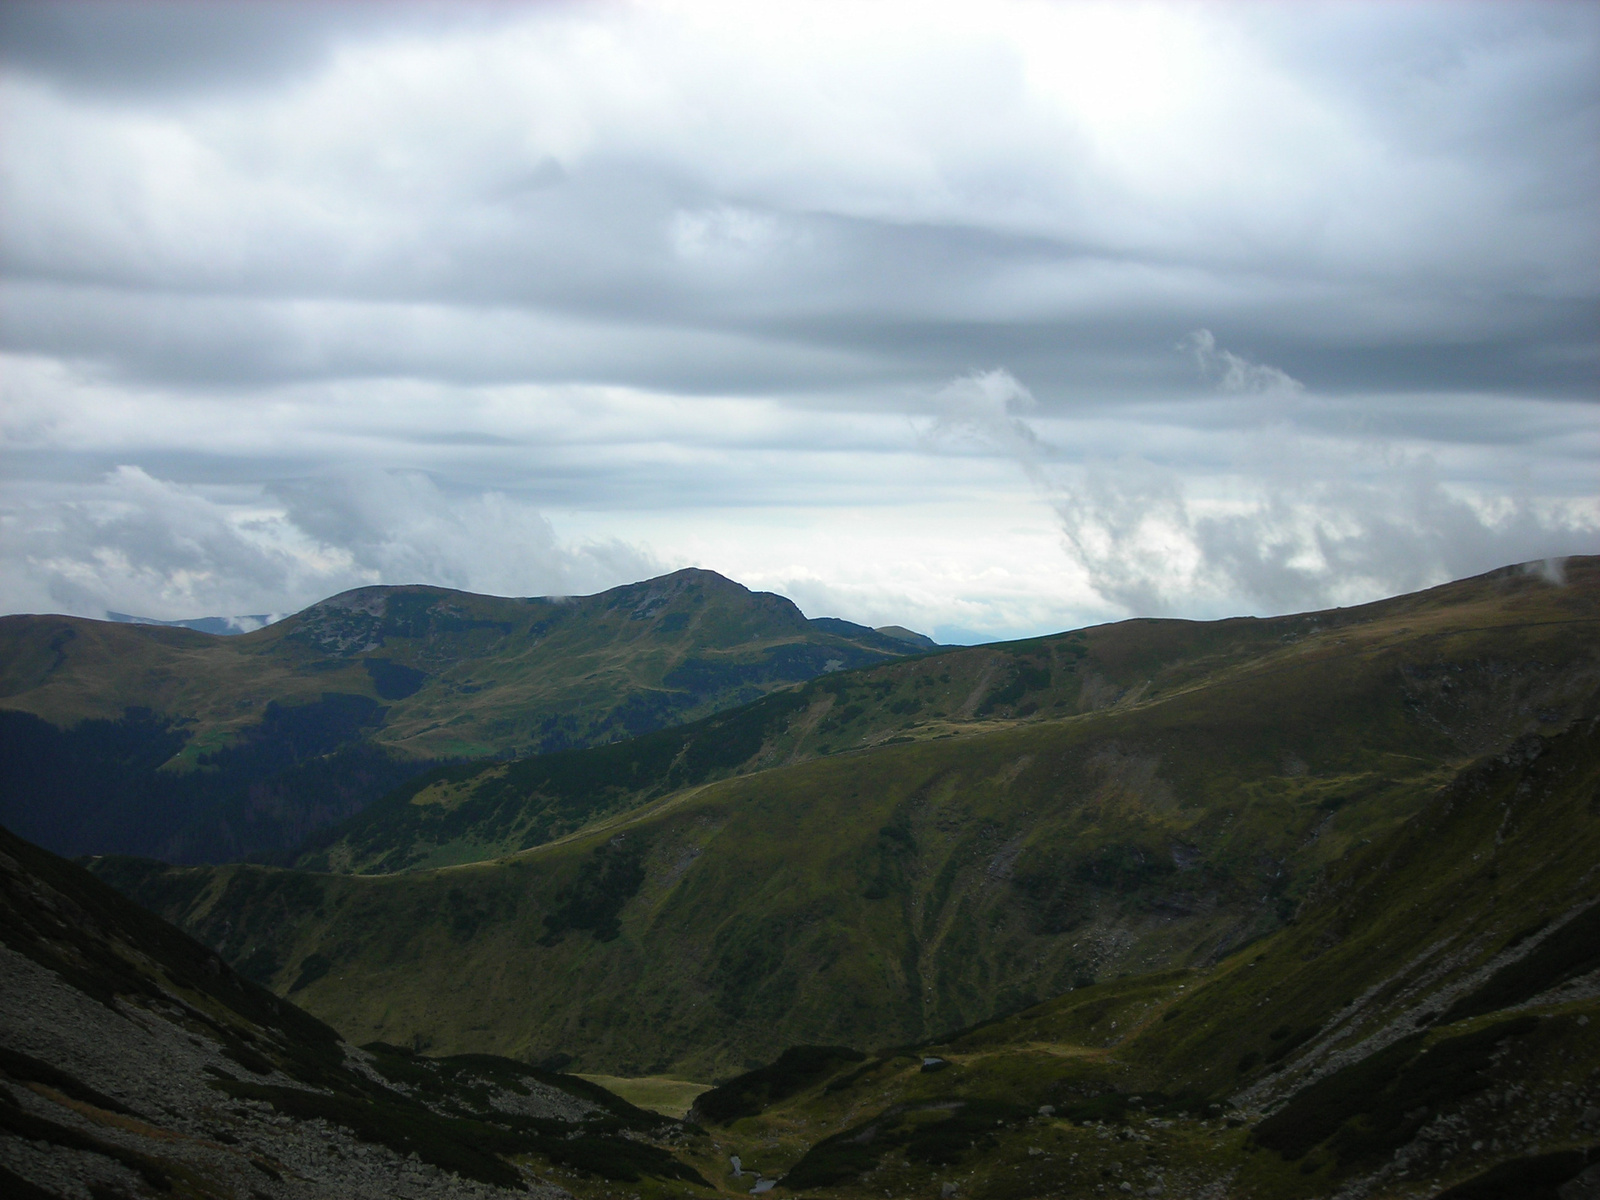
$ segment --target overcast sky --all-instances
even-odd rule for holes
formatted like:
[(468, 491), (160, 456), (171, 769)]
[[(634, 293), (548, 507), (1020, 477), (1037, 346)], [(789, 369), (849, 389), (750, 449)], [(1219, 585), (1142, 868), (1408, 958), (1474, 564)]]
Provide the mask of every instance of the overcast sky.
[(1600, 4), (545, 4), (9, 3), (0, 14), (0, 611), (129, 612), (160, 618), (292, 610), (351, 585), (421, 581), (502, 594), (580, 594), (693, 564), (793, 597), (809, 615), (908, 625), (953, 642), (1026, 635), (1131, 615), (1268, 614), (1366, 600), (1512, 563), (1600, 549)]

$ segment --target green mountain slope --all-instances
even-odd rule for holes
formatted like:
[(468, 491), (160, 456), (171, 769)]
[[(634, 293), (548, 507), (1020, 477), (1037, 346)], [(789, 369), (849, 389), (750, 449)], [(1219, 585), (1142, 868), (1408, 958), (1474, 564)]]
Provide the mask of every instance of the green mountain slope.
[(331, 598), (267, 628), (233, 637), (63, 617), (0, 617), (0, 696), (6, 709), (32, 713), (62, 727), (87, 718), (117, 719), (131, 706), (191, 722), (190, 756), (222, 744), (259, 721), (268, 702), (287, 707), (319, 701), (325, 693), (364, 697), (386, 708), (373, 740), (417, 757), (468, 756), (556, 749), (634, 734), (744, 702), (776, 686), (922, 649), (903, 638), (832, 619), (809, 621), (784, 597), (751, 591), (710, 571), (691, 569), (586, 597), (509, 599), (420, 586), (363, 588)]
[[(1441, 735), (1459, 759), (1500, 743), (1515, 731), (1559, 723), (1583, 688), (1584, 635), (1593, 631), (1597, 577), (1593, 560), (1573, 560), (1573, 585), (1559, 592), (1515, 569), (1360, 608), (1276, 619), (1213, 622), (1131, 621), (1018, 643), (963, 649), (821, 678), (733, 712), (596, 752), (551, 755), (519, 763), (453, 768), (426, 775), (326, 836), (298, 864), (313, 870), (382, 872), (487, 859), (531, 847), (591, 821), (717, 778), (877, 746), (942, 739), (1074, 716), (1166, 704), (1166, 711), (1183, 711), (1183, 693), (1220, 687), (1230, 696), (1234, 675), (1270, 690), (1278, 673), (1290, 671), (1307, 698), (1315, 693), (1317, 671), (1329, 675), (1329, 697), (1365, 705), (1363, 689), (1381, 689), (1380, 704), (1409, 706), (1410, 717)], [(1404, 678), (1355, 681), (1350, 671), (1401, 670)], [(1372, 715), (1328, 711), (1329, 722), (1366, 722)], [(1278, 764), (1292, 775), (1300, 758), (1287, 743)], [(1241, 712), (1217, 714), (1219, 723), (1261, 720)], [(1410, 645), (1404, 655), (1386, 655), (1385, 645)], [(1435, 644), (1448, 645), (1445, 657), (1427, 658)], [(1509, 651), (1522, 656), (1514, 665), (1494, 658)], [(1511, 628), (1540, 621), (1523, 634)]]
[(213, 953), (126, 900), (79, 868), (0, 830), (0, 1192), (17, 1199), (161, 1195), (192, 1197), (467, 1196), (526, 1194), (530, 1184), (551, 1199), (564, 1193), (545, 1184), (559, 1179), (598, 1191), (624, 1182), (653, 1195), (684, 1193), (701, 1177), (667, 1148), (683, 1138), (681, 1127), (633, 1107), (591, 1083), (488, 1055), (431, 1060), (381, 1044), (355, 1049), (325, 1025), (226, 968)]
[[(1289, 921), (1329, 864), (1394, 834), (1470, 759), (1575, 721), (1600, 684), (1600, 563), (1574, 561), (1566, 588), (1511, 570), (1360, 610), (1265, 622), (1131, 622), (1086, 634), (916, 660), (832, 678), (795, 702), (787, 728), (756, 722), (772, 766), (687, 787), (527, 850), (470, 865), (396, 875), (332, 875), (241, 866), (195, 869), (104, 859), (97, 872), (349, 1035), (454, 1051), (485, 1050), (533, 1061), (564, 1052), (589, 1071), (717, 1077), (801, 1043), (867, 1046), (919, 1040), (1119, 973), (1204, 968)], [(945, 689), (924, 724), (895, 706)], [(807, 758), (813, 740), (837, 747), (867, 739), (869, 749)], [(882, 714), (914, 727), (888, 737)]]
[(1463, 770), (1392, 833), (1354, 847), (1329, 866), (1286, 927), (1209, 967), (1130, 976), (1079, 990), (949, 1038), (881, 1051), (867, 1060), (790, 1052), (764, 1071), (702, 1096), (696, 1110), (732, 1154), (779, 1183), (779, 1194), (933, 1195), (948, 1187), (978, 1198), (1103, 1194), (1240, 1197), (1447, 1197), (1451, 1200), (1581, 1200), (1600, 1186), (1600, 750), (1600, 710), (1593, 707), (1564, 734), (1527, 737)]
[(348, 816), (434, 760), (519, 754), (603, 743), (703, 716), (823, 673), (900, 657), (924, 648), (901, 632), (882, 633), (829, 618), (810, 622), (783, 597), (750, 591), (709, 571), (688, 570), (588, 597), (504, 599), (422, 587), (367, 588), (337, 596), (265, 629), (234, 637), (61, 617), (0, 617), (0, 819), (27, 836), (70, 854), (117, 849), (191, 862), (287, 850), (318, 826)]

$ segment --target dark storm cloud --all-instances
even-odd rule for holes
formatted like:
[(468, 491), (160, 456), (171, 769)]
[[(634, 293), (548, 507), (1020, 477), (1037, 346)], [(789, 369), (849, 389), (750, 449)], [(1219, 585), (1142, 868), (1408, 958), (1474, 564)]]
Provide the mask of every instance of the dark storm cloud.
[(285, 299), (172, 292), (146, 293), (19, 282), (0, 286), (0, 347), (18, 352), (43, 353), (100, 364), (110, 373), (130, 380), (184, 387), (250, 387), (318, 380), (419, 377), (458, 383), (496, 383), (527, 380), (624, 384), (697, 392), (810, 387), (883, 375), (866, 352), (703, 325), (643, 324), (524, 307)]
[[(691, 136), (674, 127), (659, 146), (632, 137), (604, 86), (569, 100), (580, 117), (599, 121), (581, 146), (530, 151), (516, 122), (452, 100), (447, 77), (388, 84), (394, 120), (353, 125), (342, 138), (344, 161), (311, 171), (287, 133), (264, 137), (272, 105), (217, 118), (190, 106), (191, 147), (148, 147), (122, 169), (86, 148), (84, 168), (108, 184), (100, 205), (75, 196), (62, 216), (59, 178), (12, 172), (12, 215), (0, 252), (11, 277), (261, 296), (528, 308), (620, 324), (619, 344), (651, 324), (782, 344), (796, 333), (867, 363), (921, 361), (931, 374), (1003, 360), (1046, 399), (1088, 381), (1073, 370), (1086, 341), (1146, 357), (1202, 323), (1319, 386), (1339, 390), (1433, 386), (1580, 392), (1594, 366), (1594, 220), (1597, 89), (1590, 76), (1596, 30), (1590, 6), (1566, 6), (1561, 20), (1402, 15), (1321, 13), (1333, 48), (1303, 69), (1326, 90), (1302, 100), (1307, 123), (1329, 126), (1330, 156), (1351, 156), (1356, 176), (1286, 160), (1306, 183), (1251, 197), (1227, 186), (1225, 169), (1184, 202), (1182, 156), (1157, 145), (1155, 178), (1088, 186), (1070, 141), (1055, 176), (1025, 155), (1062, 151), (1046, 137), (998, 155), (922, 130), (922, 151), (946, 159), (942, 213), (895, 197), (915, 179), (808, 146), (778, 178), (721, 163), (715, 127)], [(19, 54), (72, 89), (111, 79), (181, 80), (194, 70), (321, 94), (327, 106), (347, 102), (328, 47), (372, 48), (404, 33), (414, 48), (424, 9), (341, 6), (52, 6), (19, 8)], [(192, 171), (193, 221), (155, 220), (148, 176), (170, 165)], [(384, 372), (357, 351), (277, 355), (287, 379), (310, 370)], [(830, 197), (801, 177), (807, 154), (848, 178)], [(1274, 17), (1263, 26), (1304, 59), (1297, 24)], [(1405, 75), (1406, 87), (1377, 88), (1367, 53)], [(651, 66), (668, 90), (694, 62)], [(694, 387), (666, 353), (661, 386)], [(1270, 127), (1242, 151), (1284, 154)], [(462, 379), (482, 356), (469, 339), (458, 339)], [(439, 93), (430, 129), (408, 101)], [(250, 380), (272, 364), (229, 353)], [(448, 362), (399, 365), (451, 377)], [(780, 352), (777, 371), (767, 386), (792, 386)], [(557, 31), (574, 19), (557, 9), (545, 21)], [(1262, 164), (1239, 162), (1241, 188)], [(714, 365), (703, 386), (725, 387)]]
[(320, 70), (339, 43), (400, 29), (437, 28), (489, 18), (493, 6), (389, 3), (323, 3), (318, 0), (7, 0), (0, 8), (0, 66), (47, 79), (70, 89), (127, 100), (180, 97), (192, 93), (276, 85)]

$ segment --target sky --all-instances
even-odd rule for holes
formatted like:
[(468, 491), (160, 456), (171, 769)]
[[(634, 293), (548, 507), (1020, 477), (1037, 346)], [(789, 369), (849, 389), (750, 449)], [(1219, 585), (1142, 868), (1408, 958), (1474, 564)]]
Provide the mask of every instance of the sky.
[(292, 611), (351, 586), (421, 582), (505, 595), (583, 594), (693, 565), (793, 598), (808, 615), (908, 626), (953, 643), (1025, 636), (1132, 616), (1266, 615), (1361, 602), (1524, 561), (1559, 580), (1561, 557), (1600, 550), (1600, 3), (866, 3), (280, 3), (269, 0), (6, 0), (0, 17), (0, 612), (132, 613), (158, 619)]

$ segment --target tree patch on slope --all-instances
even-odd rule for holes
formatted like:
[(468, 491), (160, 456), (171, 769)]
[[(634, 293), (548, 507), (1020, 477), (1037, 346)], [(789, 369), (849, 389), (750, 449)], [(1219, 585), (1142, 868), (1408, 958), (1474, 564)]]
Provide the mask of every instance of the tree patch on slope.
[(627, 902), (638, 893), (645, 879), (643, 860), (645, 847), (639, 833), (618, 835), (600, 846), (583, 862), (573, 883), (562, 891), (557, 907), (543, 919), (547, 933), (539, 939), (539, 944), (549, 946), (557, 944), (569, 930), (591, 930), (596, 941), (609, 942), (620, 936), (620, 915)]
[(1575, 917), (1549, 936), (1525, 957), (1500, 969), (1474, 991), (1456, 1002), (1443, 1018), (1447, 1022), (1490, 1012), (1521, 1003), (1562, 983), (1600, 968), (1600, 903)]
[[(1003, 681), (987, 695), (975, 712), (975, 716), (981, 718), (999, 709), (1017, 707), (1027, 693), (1046, 691), (1050, 687), (1052, 676), (1051, 667), (1047, 657), (1025, 657), (1017, 656), (1012, 658)], [(1038, 709), (1037, 703), (1028, 703), (1016, 708), (1016, 716), (1027, 716)]]
[(387, 700), (397, 700), (406, 698), (416, 693), (428, 679), (426, 672), (394, 662), (385, 658), (372, 657), (364, 660), (364, 666), (379, 696)]
[(909, 824), (909, 814), (902, 811), (895, 814), (888, 823), (880, 828), (876, 842), (871, 852), (873, 859), (871, 877), (863, 893), (864, 899), (879, 900), (906, 891), (906, 865), (915, 857), (917, 845)]
[(1076, 857), (1054, 857), (1036, 852), (1027, 857), (1010, 880), (1024, 908), (1031, 932), (1051, 937), (1071, 931), (1092, 916), (1096, 891), (1135, 897), (1171, 877), (1177, 870), (1169, 854), (1132, 842), (1111, 843)]
[(799, 981), (793, 969), (785, 965), (786, 950), (791, 936), (792, 921), (784, 915), (774, 914), (757, 919), (738, 914), (717, 933), (713, 949), (716, 956), (710, 977), (718, 992), (716, 1004), (730, 1019), (780, 1019), (793, 1005)]
[(1093, 911), (1092, 897), (1088, 888), (1070, 874), (1052, 868), (1054, 864), (1035, 870), (1016, 873), (1011, 882), (1022, 900), (1031, 933), (1047, 936), (1056, 936), (1070, 931), (1089, 919)]
[(796, 1046), (785, 1050), (774, 1062), (746, 1073), (699, 1096), (694, 1103), (694, 1112), (707, 1119), (724, 1124), (742, 1117), (755, 1115), (771, 1104), (797, 1094), (838, 1072), (848, 1065), (864, 1062), (867, 1055), (851, 1048), (831, 1046)]

